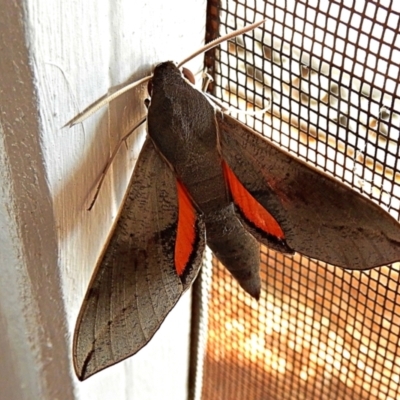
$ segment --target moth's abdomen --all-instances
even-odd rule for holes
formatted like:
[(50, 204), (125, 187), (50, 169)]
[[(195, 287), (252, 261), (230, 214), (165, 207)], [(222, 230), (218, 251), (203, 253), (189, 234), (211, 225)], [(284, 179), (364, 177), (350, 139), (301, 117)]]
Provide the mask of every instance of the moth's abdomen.
[(222, 262), (239, 283), (243, 289), (253, 297), (257, 299), (260, 297), (261, 284), (259, 273), (260, 257), (260, 246), (256, 239), (245, 229), (237, 217), (232, 203), (229, 206), (217, 212), (205, 216), (206, 221), (206, 238), (207, 244), (211, 249), (216, 257)]

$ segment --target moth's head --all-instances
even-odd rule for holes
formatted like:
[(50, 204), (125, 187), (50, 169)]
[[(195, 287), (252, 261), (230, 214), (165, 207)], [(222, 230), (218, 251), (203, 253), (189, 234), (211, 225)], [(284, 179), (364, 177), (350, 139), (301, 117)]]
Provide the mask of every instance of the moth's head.
[(154, 68), (153, 75), (152, 79), (148, 83), (148, 92), (151, 98), (152, 95), (153, 86), (155, 86), (153, 82), (158, 82), (156, 81), (167, 79), (171, 79), (171, 77), (178, 77), (186, 79), (189, 82), (194, 85), (195, 83), (195, 78), (193, 73), (188, 69), (184, 67), (179, 68), (175, 63), (171, 61), (167, 61), (159, 64)]

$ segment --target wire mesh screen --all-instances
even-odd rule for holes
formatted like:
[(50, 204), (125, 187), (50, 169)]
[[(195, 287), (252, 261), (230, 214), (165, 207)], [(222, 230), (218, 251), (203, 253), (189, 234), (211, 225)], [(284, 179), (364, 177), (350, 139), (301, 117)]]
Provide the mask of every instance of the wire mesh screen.
[[(254, 1), (209, 2), (208, 40), (264, 17), (270, 18), (265, 26), (236, 39), (206, 55), (206, 65), (214, 78), (213, 93), (237, 109), (263, 109), (271, 99), (269, 111), (238, 117), (291, 153), (330, 174), (371, 198), (398, 219), (400, 207), (399, 142), (400, 89), (399, 80), (400, 40), (400, 3), (396, 1)], [(215, 259), (213, 270), (204, 268), (195, 294), (194, 313), (197, 358), (193, 398), (206, 400), (217, 399), (400, 399), (400, 308), (399, 263), (363, 272), (345, 270), (298, 255), (288, 257), (263, 246), (261, 271), (262, 293), (258, 302), (246, 294)]]

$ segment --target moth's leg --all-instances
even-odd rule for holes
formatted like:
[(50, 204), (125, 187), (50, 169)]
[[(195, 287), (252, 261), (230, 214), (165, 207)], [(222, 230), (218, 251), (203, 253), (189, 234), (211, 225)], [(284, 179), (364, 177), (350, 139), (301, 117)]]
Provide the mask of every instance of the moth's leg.
[(207, 68), (205, 68), (202, 75), (203, 79), (203, 82), (202, 91), (206, 93), (208, 89), (209, 84), (213, 81), (213, 79), (211, 75), (207, 72)]
[(146, 117), (143, 117), (139, 123), (131, 130), (130, 129), (129, 133), (122, 137), (112, 153), (101, 174), (101, 175), (98, 180), (96, 187), (95, 193), (88, 209), (89, 210), (91, 210), (96, 200), (107, 173), (122, 144), (126, 142), (127, 138), (135, 131), (146, 121)]
[(205, 92), (204, 93), (204, 94), (213, 105), (213, 106), (217, 108), (223, 113), (232, 114), (237, 114), (248, 115), (253, 116), (259, 114), (263, 114), (270, 110), (271, 104), (271, 100), (269, 97), (266, 99), (268, 103), (268, 105), (264, 108), (263, 109), (247, 111), (248, 110), (242, 110), (232, 107), (228, 107), (222, 103), (220, 99), (218, 99), (209, 93)]
[(215, 97), (211, 94), (207, 92), (208, 86), (213, 80), (212, 76), (208, 73), (206, 69), (203, 72), (203, 85), (202, 90), (204, 94), (210, 102), (214, 107), (219, 109), (222, 113), (226, 113), (230, 114), (232, 113), (236, 114), (251, 115), (263, 114), (269, 110), (271, 106), (271, 99), (267, 98), (268, 105), (264, 109), (250, 111), (244, 110), (240, 110), (233, 107), (226, 107), (221, 101), (221, 100)]

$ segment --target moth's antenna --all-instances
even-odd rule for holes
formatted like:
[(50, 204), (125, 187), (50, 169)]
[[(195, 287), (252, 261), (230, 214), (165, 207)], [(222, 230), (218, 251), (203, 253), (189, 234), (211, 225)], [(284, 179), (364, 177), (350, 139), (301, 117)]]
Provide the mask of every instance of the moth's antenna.
[[(126, 86), (115, 92), (109, 96), (105, 98), (96, 104), (89, 106), (89, 108), (71, 120), (65, 125), (70, 127), (78, 123), (82, 122), (101, 108), (122, 94), (150, 80), (153, 75), (150, 75)], [(252, 30), (259, 26), (263, 24), (268, 19), (264, 19), (264, 20), (256, 22), (250, 25), (244, 27), (212, 41), (193, 53), (178, 64), (178, 67), (180, 67), (195, 57), (215, 47), (221, 43), (235, 37)]]
[[(69, 127), (82, 122), (87, 118), (96, 112), (105, 105), (126, 92), (150, 80), (153, 76), (153, 74), (128, 85), (90, 106), (80, 114), (75, 117), (63, 126), (69, 126)], [(252, 30), (264, 23), (266, 19), (257, 22), (228, 34), (212, 41), (179, 63), (177, 67), (180, 67), (195, 57), (215, 47), (221, 43), (242, 34)], [(92, 208), (97, 198), (106, 175), (113, 161), (121, 146), (126, 140), (147, 118), (143, 118), (132, 130), (121, 139), (111, 155), (109, 160), (104, 168), (100, 177), (97, 183), (94, 196), (89, 206), (89, 210)]]
[(105, 105), (109, 103), (116, 98), (128, 91), (150, 80), (153, 75), (150, 75), (126, 86), (115, 92), (109, 96), (108, 96), (93, 106), (89, 106), (88, 109), (72, 119), (65, 125), (70, 127), (83, 121), (96, 112)]
[(186, 58), (177, 65), (180, 67), (195, 57), (215, 47), (221, 43), (235, 37), (252, 30), (264, 23), (268, 18), (254, 23), (232, 32), (226, 35), (216, 39), (210, 42)]

